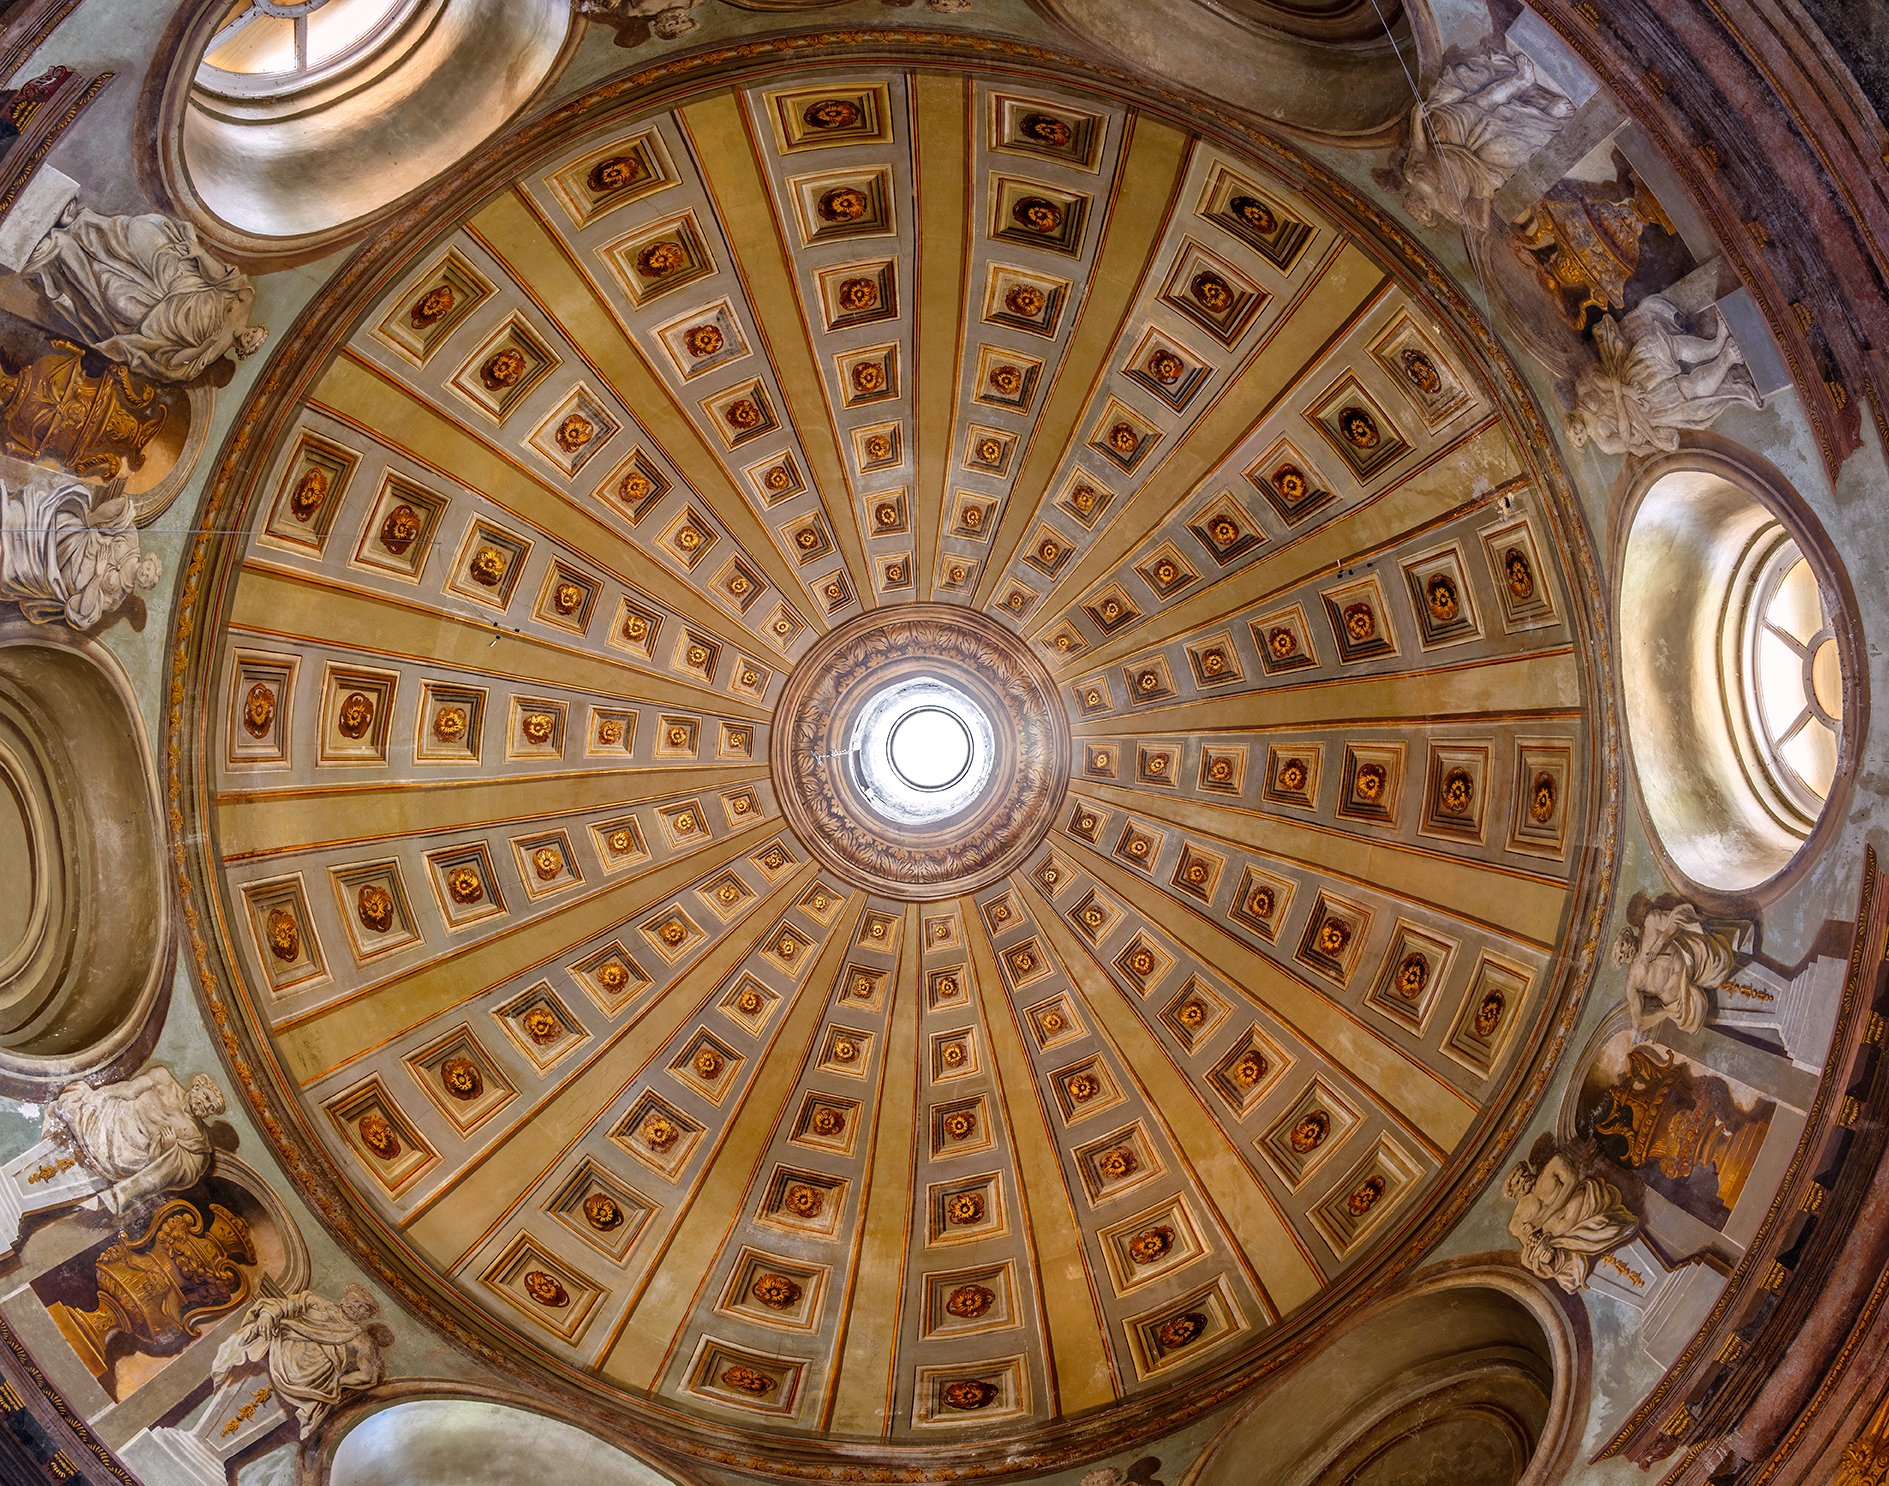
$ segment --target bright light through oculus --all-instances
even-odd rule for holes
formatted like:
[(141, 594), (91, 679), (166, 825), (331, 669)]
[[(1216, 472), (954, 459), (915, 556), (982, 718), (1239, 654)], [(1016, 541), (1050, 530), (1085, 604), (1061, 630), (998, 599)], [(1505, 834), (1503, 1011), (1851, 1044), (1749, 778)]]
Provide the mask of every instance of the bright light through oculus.
[(913, 824), (944, 819), (974, 804), (990, 779), (995, 753), (991, 722), (982, 707), (961, 689), (935, 677), (917, 677), (889, 685), (861, 709), (850, 742), (856, 782), (868, 805), (888, 820)]
[(953, 712), (942, 707), (927, 706), (904, 713), (889, 731), (888, 752), (893, 769), (906, 784), (930, 792), (947, 788), (963, 777), (973, 758), (973, 744), (968, 726)]

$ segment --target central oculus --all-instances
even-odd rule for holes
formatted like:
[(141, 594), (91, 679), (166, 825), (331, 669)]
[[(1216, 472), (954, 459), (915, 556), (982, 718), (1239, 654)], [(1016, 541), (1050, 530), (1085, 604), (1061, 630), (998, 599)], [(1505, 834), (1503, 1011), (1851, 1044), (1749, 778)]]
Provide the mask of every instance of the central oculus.
[(973, 890), (1012, 869), (1046, 833), (1066, 782), (1070, 731), (1053, 682), (1022, 640), (1002, 624), (951, 604), (918, 604), (868, 612), (829, 634), (799, 662), (784, 689), (773, 732), (772, 767), (783, 812), (813, 854), (857, 883), (898, 896), (931, 899)]
[(907, 824), (941, 819), (970, 807), (989, 784), (998, 751), (991, 717), (968, 692), (940, 677), (925, 675), (888, 684), (866, 703), (853, 730), (852, 763), (859, 788), (870, 807), (890, 821)]

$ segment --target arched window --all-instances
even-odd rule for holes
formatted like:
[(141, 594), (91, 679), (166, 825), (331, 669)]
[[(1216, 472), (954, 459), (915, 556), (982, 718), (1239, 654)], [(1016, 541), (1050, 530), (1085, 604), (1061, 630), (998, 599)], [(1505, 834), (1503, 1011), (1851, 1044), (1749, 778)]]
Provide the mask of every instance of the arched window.
[(674, 1486), (672, 1479), (631, 1455), (561, 1419), (496, 1402), (466, 1398), (437, 1398), (402, 1401), (359, 1420), (335, 1446), (327, 1480), (334, 1486), (511, 1486), (520, 1481), (582, 1482), (586, 1486)]
[(1821, 819), (1844, 757), (1846, 697), (1837, 605), (1799, 538), (1741, 471), (1709, 461), (1701, 467), (1672, 468), (1652, 481), (1632, 516), (1621, 569), (1619, 626), (1622, 680), (1629, 738), (1643, 806), (1658, 842), (1681, 874), (1703, 888), (1731, 893), (1755, 887), (1783, 872)]
[(1723, 631), (1732, 653), (1724, 673), (1735, 681), (1737, 730), (1766, 791), (1777, 811), (1807, 833), (1828, 796), (1836, 771), (1844, 686), (1838, 644), (1812, 566), (1780, 522), (1760, 530), (1731, 586), (1736, 613), (1727, 616)]
[(318, 82), (328, 75), (362, 64), (423, 8), (422, 0), (235, 0), (205, 49), (194, 79), (198, 88), (225, 97), (255, 98), (284, 93)]
[(566, 55), (574, 24), (571, 0), (208, 0), (184, 29), (155, 123), (165, 177), (175, 197), (229, 256), (252, 262), (276, 257), (301, 259), (359, 236), (379, 214), (455, 166), (517, 115), (543, 87)]

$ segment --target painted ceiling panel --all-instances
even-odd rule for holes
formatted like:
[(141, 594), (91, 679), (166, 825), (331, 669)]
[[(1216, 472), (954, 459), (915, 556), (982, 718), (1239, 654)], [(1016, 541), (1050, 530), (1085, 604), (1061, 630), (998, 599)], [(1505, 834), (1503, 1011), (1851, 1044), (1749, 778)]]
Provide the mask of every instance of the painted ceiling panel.
[[(1038, 1442), (1096, 1424), (1145, 1434), (1256, 1374), (1413, 1256), (1459, 1207), (1496, 1133), (1527, 1112), (1527, 1063), (1560, 1034), (1600, 875), (1588, 554), (1518, 382), (1468, 329), (1436, 274), (1352, 197), (1273, 143), (1207, 135), (1075, 76), (990, 58), (978, 79), (892, 50), (680, 85), (660, 106), (605, 92), (386, 237), (309, 323), (307, 390), (233, 458), (251, 520), (205, 595), (194, 866), (256, 1095), (337, 1232), (444, 1328), (499, 1343), (542, 1384), (720, 1451), (848, 1451), (906, 1463), (960, 1443)], [(991, 783), (941, 825), (872, 803), (858, 718), (911, 678), (950, 682)]]

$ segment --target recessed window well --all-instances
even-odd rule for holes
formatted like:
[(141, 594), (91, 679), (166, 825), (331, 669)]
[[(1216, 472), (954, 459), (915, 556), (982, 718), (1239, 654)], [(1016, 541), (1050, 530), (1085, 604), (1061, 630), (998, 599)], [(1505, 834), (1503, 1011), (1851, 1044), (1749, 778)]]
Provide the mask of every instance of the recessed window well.
[(223, 96), (257, 98), (317, 82), (325, 73), (361, 63), (419, 9), (423, 0), (238, 0), (229, 9), (203, 57), (196, 76), (197, 87)]
[(1634, 514), (1626, 545), (1620, 589), (1622, 680), (1629, 736), (1644, 809), (1660, 843), (1680, 872), (1702, 887), (1728, 892), (1749, 889), (1782, 872), (1816, 828), (1838, 776), (1844, 749), (1846, 682), (1833, 597), (1797, 538), (1774, 511), (1728, 472), (1680, 468), (1655, 480)]
[(156, 120), (163, 172), (174, 193), (225, 253), (243, 258), (301, 255), (356, 237), (379, 212), (451, 168), (524, 107), (557, 68), (574, 25), (570, 0), (224, 0), (202, 6), (181, 37)]

